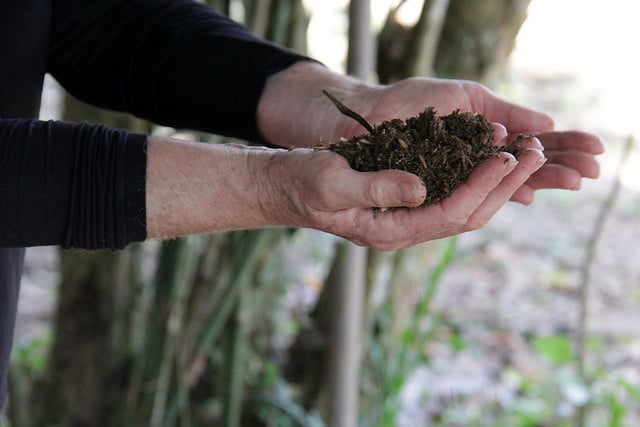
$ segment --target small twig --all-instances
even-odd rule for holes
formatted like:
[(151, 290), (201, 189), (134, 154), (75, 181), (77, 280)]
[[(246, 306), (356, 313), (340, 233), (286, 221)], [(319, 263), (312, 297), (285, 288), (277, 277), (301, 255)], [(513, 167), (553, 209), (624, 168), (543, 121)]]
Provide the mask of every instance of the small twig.
[[(586, 325), (588, 313), (589, 299), (589, 291), (591, 283), (591, 270), (595, 257), (598, 243), (602, 234), (606, 221), (610, 215), (620, 192), (621, 184), (621, 174), (624, 166), (634, 145), (634, 140), (633, 136), (629, 136), (623, 148), (619, 162), (617, 166), (616, 178), (606, 198), (603, 202), (596, 218), (594, 222), (592, 231), (586, 244), (585, 257), (580, 270), (580, 274), (578, 327), (575, 340), (576, 352), (576, 360), (579, 376), (586, 386), (587, 380), (585, 371), (586, 343), (587, 336)], [(580, 407), (577, 414), (576, 423), (577, 426), (584, 426), (586, 419), (586, 405)]]
[(327, 91), (323, 89), (322, 91), (324, 95), (328, 97), (341, 113), (355, 120), (360, 124), (370, 133), (374, 133), (374, 128), (361, 116), (357, 113), (347, 107), (339, 101), (332, 95)]

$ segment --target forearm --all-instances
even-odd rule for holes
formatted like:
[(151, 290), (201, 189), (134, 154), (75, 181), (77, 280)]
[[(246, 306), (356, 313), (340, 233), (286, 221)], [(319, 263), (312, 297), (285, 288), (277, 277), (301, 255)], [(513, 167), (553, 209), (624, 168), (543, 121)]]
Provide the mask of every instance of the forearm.
[(230, 144), (218, 145), (184, 141), (161, 137), (148, 137), (147, 183), (147, 233), (149, 238), (174, 237), (202, 233), (280, 225), (274, 218), (269, 206), (280, 203), (273, 198), (281, 197), (271, 190), (274, 184), (267, 179), (266, 171), (279, 150), (274, 150)]
[(147, 233), (150, 238), (175, 237), (193, 234), (274, 226), (309, 227), (352, 238), (357, 233), (371, 234), (360, 222), (358, 215), (371, 216), (374, 207), (417, 206), (425, 200), (425, 190), (416, 176), (400, 171), (386, 171), (374, 173), (360, 173), (352, 170), (342, 156), (327, 151), (317, 152), (305, 149), (282, 150), (234, 145), (212, 145), (158, 137), (148, 137), (147, 183)]

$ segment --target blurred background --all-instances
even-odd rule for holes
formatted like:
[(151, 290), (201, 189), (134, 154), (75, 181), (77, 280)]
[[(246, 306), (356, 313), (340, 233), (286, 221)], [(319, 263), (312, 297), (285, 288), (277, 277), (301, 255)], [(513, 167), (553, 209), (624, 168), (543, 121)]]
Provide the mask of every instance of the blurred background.
[[(540, 191), (533, 206), (507, 205), (484, 229), (391, 254), (368, 251), (362, 363), (357, 420), (359, 426), (640, 426), (640, 264), (635, 260), (640, 233), (640, 157), (634, 144), (640, 134), (640, 65), (635, 46), (640, 38), (640, 4), (631, 1), (563, 0), (372, 0), (371, 19), (378, 55), (371, 81), (389, 82), (415, 74), (480, 80), (507, 99), (550, 113), (559, 129), (580, 129), (599, 135), (606, 143), (600, 180), (584, 180), (582, 191)], [(323, 426), (328, 424), (327, 352), (332, 312), (328, 291), (343, 244), (338, 239), (315, 231), (278, 229), (215, 235), (135, 245), (122, 252), (61, 251), (56, 248), (33, 248), (27, 253), (11, 378), (11, 399), (4, 424), (15, 426), (175, 426)], [(334, 70), (347, 69), (349, 0), (208, 1), (209, 4), (266, 37), (312, 55)], [(92, 109), (66, 95), (50, 78), (43, 97), (42, 118), (95, 121), (140, 131), (176, 133), (128, 116)], [(188, 134), (211, 143), (229, 142), (214, 135)]]

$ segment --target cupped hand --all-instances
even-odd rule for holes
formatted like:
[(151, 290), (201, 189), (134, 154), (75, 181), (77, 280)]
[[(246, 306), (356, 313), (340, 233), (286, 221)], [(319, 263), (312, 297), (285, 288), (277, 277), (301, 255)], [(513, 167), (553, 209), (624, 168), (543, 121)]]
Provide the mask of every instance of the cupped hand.
[[(484, 115), (489, 121), (501, 124), (510, 133), (534, 134), (553, 131), (554, 125), (552, 118), (546, 114), (504, 100), (498, 97), (486, 87), (474, 81), (414, 77), (386, 86), (362, 85), (351, 93), (345, 92), (343, 102), (364, 117), (373, 125), (394, 117), (404, 119), (418, 114), (428, 106), (433, 106), (440, 115), (445, 115), (457, 110), (474, 112)], [(352, 136), (365, 131), (355, 122), (347, 118), (339, 118), (334, 114), (332, 118), (324, 113), (327, 123), (323, 125), (325, 129), (331, 129), (333, 134), (327, 137)], [(328, 100), (323, 107), (336, 110)]]
[[(353, 97), (353, 108), (364, 113), (368, 121), (375, 124), (392, 117), (404, 118), (418, 114), (427, 105), (433, 105), (442, 116), (458, 109), (482, 114), (494, 123), (496, 129), (502, 130), (496, 133), (496, 144), (507, 132), (509, 140), (519, 134), (535, 135), (541, 141), (548, 160), (544, 166), (533, 174), (512, 197), (513, 201), (528, 204), (533, 201), (535, 190), (552, 188), (576, 190), (580, 188), (582, 178), (597, 178), (599, 174), (599, 165), (595, 157), (604, 151), (603, 143), (599, 138), (589, 133), (578, 131), (553, 131), (553, 121), (548, 115), (501, 99), (485, 87), (475, 82), (467, 81), (424, 78), (410, 78), (392, 85), (379, 88), (365, 86), (363, 90), (368, 96)], [(336, 132), (351, 135), (362, 132), (357, 123), (347, 120), (336, 121)]]
[[(527, 150), (511, 174), (498, 159), (508, 155), (503, 154), (482, 163), (463, 186), (439, 204), (410, 210), (396, 209), (375, 213), (370, 207), (414, 206), (406, 203), (381, 203), (373, 196), (388, 193), (399, 174), (416, 177), (399, 171), (377, 172), (376, 185), (353, 185), (356, 172), (349, 170), (346, 161), (341, 162), (341, 176), (325, 173), (336, 169), (335, 165), (307, 178), (307, 187), (316, 189), (299, 198), (297, 204), (300, 210), (307, 210), (307, 217), (315, 219), (308, 226), (339, 234), (361, 244), (385, 248), (405, 247), (417, 242), (450, 235), (480, 227), (508, 200), (527, 204), (533, 201), (535, 191), (543, 188), (578, 189), (583, 178), (596, 178), (600, 172), (596, 156), (603, 152), (603, 144), (597, 136), (577, 131), (555, 132), (553, 121), (548, 115), (501, 99), (483, 85), (469, 81), (426, 78), (410, 78), (388, 86), (370, 85), (343, 76), (311, 63), (301, 63), (269, 79), (258, 113), (260, 127), (266, 139), (283, 147), (302, 147), (331, 142), (367, 132), (360, 124), (338, 112), (334, 105), (321, 93), (324, 88), (373, 125), (392, 118), (407, 118), (416, 115), (428, 106), (433, 106), (441, 116), (458, 109), (482, 114), (495, 125), (497, 144), (521, 134), (535, 135), (542, 144), (538, 151)], [(339, 193), (343, 197), (341, 205), (335, 199)], [(370, 196), (367, 204), (361, 199), (366, 195)]]
[(316, 152), (304, 149), (293, 150), (281, 155), (281, 160), (273, 163), (270, 182), (280, 182), (281, 188), (275, 190), (275, 194), (286, 194), (286, 203), (278, 203), (279, 223), (322, 230), (345, 238), (359, 245), (385, 250), (394, 250), (473, 230), (484, 226), (494, 215), (544, 162), (545, 158), (536, 139), (532, 138), (517, 161), (509, 153), (500, 153), (486, 160), (475, 169), (467, 181), (458, 187), (450, 196), (438, 203), (427, 206), (421, 206), (428, 191), (415, 175), (397, 170), (389, 170), (374, 172), (358, 172), (351, 169), (346, 160), (334, 153), (326, 151)]

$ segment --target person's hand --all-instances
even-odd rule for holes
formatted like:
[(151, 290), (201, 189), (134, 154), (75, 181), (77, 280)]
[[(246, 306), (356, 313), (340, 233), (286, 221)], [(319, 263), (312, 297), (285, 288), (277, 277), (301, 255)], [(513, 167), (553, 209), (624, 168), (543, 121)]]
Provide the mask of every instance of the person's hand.
[(389, 170), (374, 172), (358, 172), (353, 170), (345, 159), (333, 152), (298, 149), (276, 155), (264, 180), (265, 189), (259, 193), (273, 195), (262, 209), (277, 215), (271, 222), (321, 230), (343, 237), (359, 245), (385, 250), (398, 249), (476, 229), (484, 226), (512, 195), (545, 161), (537, 138), (531, 138), (523, 144), (523, 152), (517, 162), (509, 153), (501, 153), (480, 164), (465, 183), (461, 185), (448, 197), (436, 204), (420, 207), (428, 191), (416, 175), (396, 170)]
[(538, 138), (530, 138), (522, 142), (523, 152), (517, 161), (511, 154), (504, 152), (491, 157), (477, 167), (466, 182), (462, 184), (448, 197), (437, 204), (421, 207), (428, 191), (418, 177), (410, 173), (397, 170), (370, 172), (355, 172), (341, 155), (325, 150), (317, 151), (309, 149), (277, 150), (230, 144), (205, 144), (153, 136), (146, 141), (148, 154), (146, 192), (147, 231), (149, 238), (174, 237), (199, 233), (278, 226), (309, 227), (344, 237), (358, 244), (384, 250), (397, 249), (479, 228), (484, 225), (545, 161)]
[(504, 137), (511, 138), (520, 133), (536, 135), (543, 144), (548, 162), (521, 185), (512, 196), (512, 200), (527, 204), (532, 202), (534, 190), (546, 188), (579, 189), (582, 177), (595, 178), (599, 173), (599, 166), (594, 156), (603, 152), (603, 145), (599, 138), (587, 133), (574, 131), (554, 132), (553, 120), (546, 114), (508, 102), (496, 96), (484, 86), (470, 81), (417, 78), (406, 79), (388, 86), (367, 85), (331, 72), (314, 63), (300, 63), (274, 76), (268, 81), (258, 114), (259, 123), (266, 138), (276, 144), (287, 147), (311, 146), (320, 142), (327, 143), (366, 132), (357, 122), (340, 114), (331, 102), (320, 91), (325, 88), (351, 109), (357, 112), (374, 125), (391, 118), (405, 118), (416, 115), (427, 106), (434, 106), (440, 115), (445, 115), (457, 109), (483, 114), (495, 124), (497, 144)]
[[(502, 125), (508, 134), (507, 139), (513, 138), (518, 134), (527, 134), (536, 135), (542, 143), (548, 161), (540, 170), (533, 174), (525, 184), (514, 193), (512, 200), (527, 204), (532, 202), (535, 190), (549, 188), (570, 189), (575, 190), (580, 188), (582, 177), (595, 178), (599, 176), (599, 164), (594, 157), (605, 150), (599, 138), (585, 132), (575, 131), (553, 132), (553, 120), (546, 114), (508, 102), (496, 96), (485, 87), (477, 83), (469, 81), (411, 78), (386, 87), (379, 91), (368, 91), (372, 99), (364, 102), (360, 108), (368, 104), (371, 108), (367, 116), (369, 120), (376, 122), (387, 119), (391, 113), (403, 117), (415, 115), (421, 110), (421, 100), (427, 100), (435, 106), (441, 115), (448, 114), (456, 109), (471, 111), (482, 114), (498, 126)], [(342, 126), (351, 126), (350, 130), (344, 129), (338, 131), (355, 132), (353, 125), (343, 122)], [(498, 138), (503, 136), (497, 131)]]

